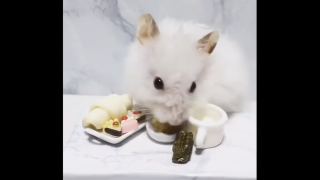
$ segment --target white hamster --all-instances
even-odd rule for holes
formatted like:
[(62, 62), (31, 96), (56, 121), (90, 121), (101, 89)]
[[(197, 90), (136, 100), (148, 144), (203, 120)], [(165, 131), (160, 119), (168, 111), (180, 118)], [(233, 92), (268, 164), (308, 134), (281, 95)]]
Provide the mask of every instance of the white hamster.
[(173, 125), (181, 124), (188, 117), (190, 108), (196, 104), (200, 104), (211, 103), (219, 106), (228, 112), (233, 112), (238, 111), (245, 99), (247, 92), (248, 83), (247, 72), (243, 63), (244, 57), (239, 47), (226, 36), (217, 32), (202, 24), (198, 24), (190, 22), (184, 22), (171, 19), (165, 19), (157, 24), (150, 14), (144, 14), (138, 19), (136, 40), (131, 45), (127, 56), (125, 59), (125, 82), (126, 90), (137, 103), (149, 108), (154, 115), (163, 123), (167, 122)]

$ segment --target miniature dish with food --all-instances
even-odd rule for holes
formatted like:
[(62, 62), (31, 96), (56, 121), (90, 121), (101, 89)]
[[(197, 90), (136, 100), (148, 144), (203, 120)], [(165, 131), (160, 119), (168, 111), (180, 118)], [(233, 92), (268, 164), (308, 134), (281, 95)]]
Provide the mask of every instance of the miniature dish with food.
[(153, 120), (147, 122), (146, 129), (149, 136), (154, 140), (158, 142), (165, 143), (170, 143), (176, 140), (176, 134), (181, 131), (184, 127), (184, 124), (177, 126), (171, 126), (170, 124), (166, 123), (161, 123), (155, 118), (151, 119)]
[(86, 132), (98, 138), (113, 144), (119, 143), (134, 133), (140, 130), (146, 125), (145, 118), (140, 111), (135, 110), (135, 105), (133, 105), (133, 102), (129, 95), (121, 95), (113, 94), (103, 98), (91, 106), (89, 112), (83, 117), (82, 124)]

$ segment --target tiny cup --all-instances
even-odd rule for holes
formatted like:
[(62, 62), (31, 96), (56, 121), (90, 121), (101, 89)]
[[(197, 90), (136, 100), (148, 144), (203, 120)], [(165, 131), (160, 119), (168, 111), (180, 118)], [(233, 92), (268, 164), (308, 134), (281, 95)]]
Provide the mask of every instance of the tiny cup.
[(199, 149), (203, 149), (216, 147), (217, 146), (222, 142), (224, 134), (224, 126), (228, 118), (226, 112), (219, 107), (215, 105), (211, 104), (208, 104), (204, 107), (199, 108), (195, 108), (191, 111), (191, 115), (189, 116), (187, 126), (188, 132), (192, 132), (194, 136), (194, 146)]

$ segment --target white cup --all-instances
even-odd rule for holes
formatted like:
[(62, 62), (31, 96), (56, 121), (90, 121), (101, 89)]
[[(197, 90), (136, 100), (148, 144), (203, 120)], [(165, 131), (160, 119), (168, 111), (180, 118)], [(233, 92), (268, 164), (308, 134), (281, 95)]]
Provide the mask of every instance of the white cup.
[(188, 123), (187, 126), (188, 132), (192, 132), (193, 133), (194, 141), (194, 146), (197, 148), (202, 149), (211, 148), (217, 146), (222, 142), (224, 134), (224, 126), (228, 118), (226, 112), (219, 107), (215, 105), (211, 104), (208, 104), (204, 107), (200, 108), (196, 108), (192, 110), (191, 115), (188, 119)]

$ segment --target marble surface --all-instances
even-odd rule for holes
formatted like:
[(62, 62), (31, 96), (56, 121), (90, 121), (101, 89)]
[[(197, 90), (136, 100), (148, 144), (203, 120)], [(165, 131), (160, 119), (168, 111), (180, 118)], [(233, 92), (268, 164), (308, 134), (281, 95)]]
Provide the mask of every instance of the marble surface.
[(63, 145), (64, 147), (67, 143), (70, 137), (75, 126), (79, 123), (79, 119), (83, 118), (82, 117), (81, 111), (87, 107), (88, 105), (92, 104), (98, 100), (101, 99), (101, 96), (97, 96), (79, 95), (63, 95)]
[(185, 20), (190, 20), (209, 25), (226, 32), (240, 44), (248, 57), (247, 62), (250, 69), (252, 80), (252, 98), (256, 99), (256, 0), (160, 0), (63, 0), (63, 94), (70, 94), (99, 95), (104, 95), (112, 93), (122, 93), (121, 75), (123, 59), (126, 53), (126, 49), (129, 44), (134, 38), (136, 22), (139, 16), (143, 13), (151, 13), (157, 21), (167, 17)]
[(77, 179), (86, 179), (91, 180), (102, 179), (125, 180), (123, 179), (140, 180), (156, 180), (160, 179), (173, 180), (189, 180), (230, 179), (256, 179), (257, 158), (256, 143), (256, 113), (245, 113), (241, 114), (237, 114), (231, 117), (225, 127), (225, 137), (223, 143), (219, 146), (215, 148), (198, 151), (194, 148), (194, 153), (190, 162), (184, 165), (174, 164), (171, 162), (172, 152), (172, 145), (164, 145), (153, 142), (147, 135), (144, 128), (123, 142), (117, 145), (112, 145), (90, 136), (84, 132), (80, 120), (74, 130), (69, 140), (68, 144), (64, 147), (63, 158), (63, 178), (66, 180)]

